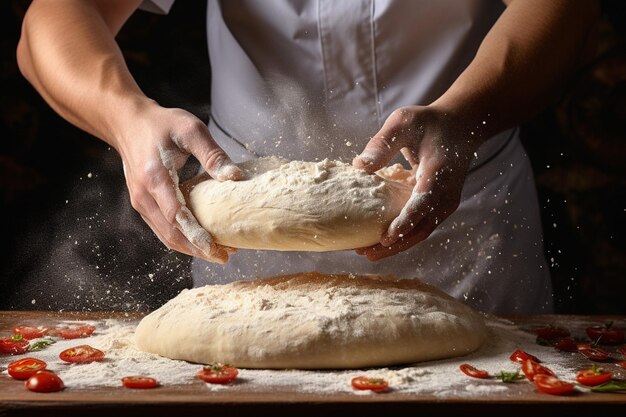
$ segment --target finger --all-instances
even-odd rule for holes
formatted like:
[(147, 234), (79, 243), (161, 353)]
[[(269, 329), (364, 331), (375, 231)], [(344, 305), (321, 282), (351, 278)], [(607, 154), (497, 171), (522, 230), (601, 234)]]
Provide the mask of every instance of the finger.
[(234, 180), (238, 180), (243, 178), (244, 174), (217, 144), (211, 136), (206, 125), (199, 120), (192, 122), (191, 127), (181, 134), (173, 138), (174, 142), (181, 148), (194, 155), (209, 175), (219, 181)]
[(187, 213), (188, 209), (179, 203), (173, 190), (167, 186), (168, 182), (161, 181), (158, 186), (161, 190), (155, 193), (158, 197), (158, 201), (150, 195), (142, 198), (142, 213), (150, 213), (150, 218), (143, 214), (142, 216), (165, 245), (170, 248), (189, 255), (205, 259), (212, 262), (226, 263), (228, 259), (228, 253), (218, 245), (214, 244), (208, 232), (195, 222), (190, 219), (192, 213)]
[(364, 149), (353, 161), (353, 166), (359, 169), (363, 169), (370, 173), (377, 171), (387, 165), (401, 149), (405, 146), (410, 135), (416, 133), (411, 127), (412, 118), (409, 111), (404, 109), (400, 109), (393, 112), (386, 120), (379, 132), (373, 136)]
[[(186, 206), (184, 198), (178, 185), (179, 179), (175, 170), (160, 167), (152, 170), (148, 187), (152, 198), (146, 198), (148, 205), (146, 209), (155, 211), (143, 211), (147, 213), (154, 213), (153, 218), (160, 214), (163, 219), (162, 223), (179, 230), (185, 238), (185, 246), (197, 249), (200, 253), (199, 257), (219, 263), (225, 263), (228, 258), (227, 252), (220, 247), (214, 244), (213, 240), (209, 233), (203, 228), (199, 224), (191, 212)], [(155, 207), (149, 204), (154, 201)]]
[(417, 165), (416, 174), (415, 173), (416, 183), (410, 197), (398, 216), (392, 221), (387, 230), (380, 239), (383, 246), (389, 246), (404, 236), (409, 234), (414, 227), (421, 222), (423, 218), (437, 207), (436, 200), (437, 196), (435, 187), (435, 179), (437, 176), (437, 165), (426, 159), (426, 161)]
[(190, 256), (202, 256), (201, 252), (190, 243), (179, 230), (168, 225), (164, 218), (153, 221), (152, 219), (141, 213), (140, 214), (144, 221), (151, 229), (159, 239), (168, 249), (175, 250)]
[(180, 227), (182, 232), (192, 244), (205, 254), (204, 258), (220, 263), (226, 263), (228, 259), (228, 253), (225, 248), (215, 243), (208, 231), (201, 226), (188, 208), (183, 206), (176, 217), (177, 223)]
[(378, 244), (363, 250), (361, 255), (365, 255), (370, 261), (376, 261), (395, 255), (408, 249), (427, 238), (435, 230), (437, 223), (434, 219), (429, 216), (421, 221), (410, 233), (389, 246), (385, 246)]
[(409, 199), (397, 217), (392, 221), (387, 230), (383, 235), (380, 241), (381, 245), (388, 247), (409, 234), (433, 208), (429, 202), (430, 192), (417, 192), (415, 188)]
[(405, 159), (410, 165), (413, 168), (417, 166), (419, 162), (419, 156), (417, 152), (417, 151), (412, 148), (406, 147), (405, 147), (401, 149), (401, 152)]

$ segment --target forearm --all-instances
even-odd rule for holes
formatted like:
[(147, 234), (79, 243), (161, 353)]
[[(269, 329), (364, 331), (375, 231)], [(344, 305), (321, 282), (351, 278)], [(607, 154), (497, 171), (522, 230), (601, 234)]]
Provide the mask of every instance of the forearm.
[(61, 1), (35, 0), (31, 5), (24, 19), (17, 55), (21, 71), (53, 109), (69, 122), (115, 146), (119, 127), (129, 115), (149, 101), (143, 94), (130, 74), (114, 37), (126, 19), (136, 9), (138, 1), (110, 1), (106, 11), (99, 7), (98, 1), (65, 0)]
[(465, 125), (475, 133), (477, 140), (485, 139), (501, 131), (520, 123), (542, 109), (551, 100), (577, 68), (590, 58), (598, 15), (598, 6), (595, 0), (572, 2), (568, 0), (513, 0), (485, 38), (472, 62), (447, 91), (433, 105), (452, 115), (463, 119)]

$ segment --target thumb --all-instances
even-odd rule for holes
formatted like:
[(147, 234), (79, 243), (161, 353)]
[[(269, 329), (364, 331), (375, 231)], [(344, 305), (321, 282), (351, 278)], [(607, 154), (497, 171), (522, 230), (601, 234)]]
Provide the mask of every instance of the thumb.
[(360, 155), (354, 158), (352, 164), (356, 168), (363, 169), (369, 173), (372, 173), (386, 166), (405, 145), (406, 140), (401, 125), (396, 122), (398, 118), (394, 116), (395, 111), (385, 122), (380, 131), (372, 137)]
[(222, 149), (218, 146), (206, 128), (204, 129), (199, 129), (193, 137), (189, 138), (187, 145), (188, 150), (195, 156), (202, 165), (206, 172), (213, 178), (219, 181), (234, 180), (238, 180), (244, 177), (243, 171), (236, 165), (232, 161)]

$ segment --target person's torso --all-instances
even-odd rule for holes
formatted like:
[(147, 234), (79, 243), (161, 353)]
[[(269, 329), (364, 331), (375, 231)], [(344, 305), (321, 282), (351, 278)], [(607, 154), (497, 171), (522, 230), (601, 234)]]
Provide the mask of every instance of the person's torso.
[(503, 3), (493, 0), (310, 0), (230, 0), (226, 1), (208, 0), (207, 33), (211, 70), (211, 132), (235, 161), (275, 154), (290, 159), (315, 160), (324, 158), (350, 160), (359, 153), (393, 110), (404, 105), (427, 105), (443, 94), (472, 60), (482, 40), (504, 8)]

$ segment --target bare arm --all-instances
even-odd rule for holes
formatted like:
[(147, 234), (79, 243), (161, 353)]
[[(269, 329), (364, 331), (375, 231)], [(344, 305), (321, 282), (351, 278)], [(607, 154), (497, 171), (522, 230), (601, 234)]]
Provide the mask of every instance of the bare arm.
[(383, 126), (352, 164), (372, 172), (384, 166), (400, 151), (416, 170), (417, 183), (412, 196), (399, 216), (392, 223), (378, 245), (356, 251), (372, 260), (384, 258), (405, 250), (428, 237), (437, 226), (457, 208), (470, 159), (480, 144), (495, 134), (520, 123), (546, 106), (558, 93), (577, 68), (592, 57), (599, 13), (599, 5), (597, 0), (570, 1), (566, 0), (507, 0), (507, 8), (486, 36), (471, 63), (444, 94), (429, 106), (406, 106), (393, 112)]
[(446, 92), (432, 105), (467, 120), (468, 124), (478, 127), (483, 139), (516, 125), (540, 111), (556, 97), (576, 70), (593, 57), (599, 14), (599, 2), (595, 0), (586, 0), (574, 2), (570, 0), (506, 0), (507, 8), (484, 39), (473, 61)]
[(165, 109), (144, 95), (130, 73), (114, 37), (142, 0), (34, 0), (26, 13), (17, 52), (19, 67), (24, 75), (56, 112), (73, 124), (110, 144), (120, 153), (133, 206), (167, 246), (185, 253), (218, 262), (226, 262), (229, 250), (213, 243), (209, 234), (202, 230), (185, 204), (178, 190), (178, 172), (191, 153), (197, 158), (210, 175), (220, 180), (237, 178), (242, 174), (212, 139), (204, 123), (191, 114), (181, 109)]

